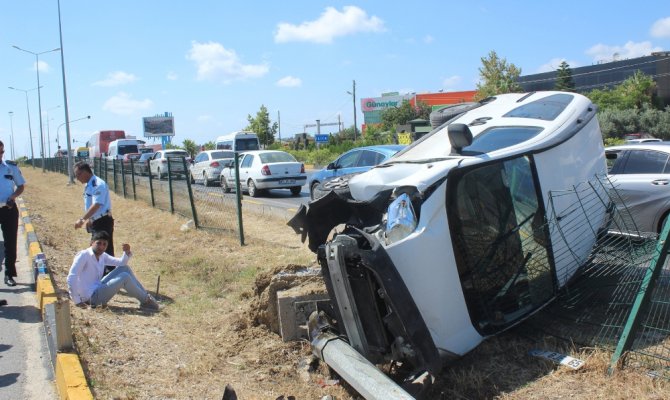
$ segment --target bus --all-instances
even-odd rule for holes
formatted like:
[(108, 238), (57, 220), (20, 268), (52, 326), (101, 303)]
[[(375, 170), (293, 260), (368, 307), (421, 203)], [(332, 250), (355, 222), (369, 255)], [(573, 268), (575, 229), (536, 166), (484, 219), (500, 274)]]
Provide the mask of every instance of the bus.
[(247, 131), (238, 131), (227, 135), (219, 136), (216, 140), (215, 144), (217, 150), (230, 150), (240, 152), (260, 149), (260, 143), (256, 133)]
[(145, 144), (144, 140), (132, 139), (118, 139), (108, 144), (107, 158), (111, 160), (118, 159), (123, 159), (124, 154), (133, 153), (140, 153), (139, 148)]
[(87, 146), (89, 149), (89, 156), (92, 158), (98, 158), (102, 156), (107, 156), (109, 144), (115, 140), (120, 139), (124, 139), (126, 136), (124, 130), (105, 130), (103, 131), (97, 131), (92, 134), (87, 142)]

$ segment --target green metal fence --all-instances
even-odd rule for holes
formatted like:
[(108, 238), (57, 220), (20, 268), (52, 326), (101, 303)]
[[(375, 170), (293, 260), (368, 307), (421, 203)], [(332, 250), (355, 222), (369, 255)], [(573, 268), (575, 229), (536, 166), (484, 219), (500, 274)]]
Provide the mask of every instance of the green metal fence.
[[(243, 223), (241, 212), (241, 203), (236, 193), (225, 193), (220, 186), (208, 187), (194, 184), (190, 179), (188, 162), (182, 157), (167, 158), (166, 163), (157, 166), (151, 171), (149, 164), (141, 165), (132, 160), (125, 163), (121, 160), (110, 160), (103, 158), (88, 160), (95, 174), (107, 182), (110, 190), (125, 198), (144, 202), (156, 208), (181, 215), (192, 220), (196, 228), (226, 231), (238, 236), (241, 244), (244, 244)], [(44, 159), (45, 169), (68, 175), (67, 157)], [(35, 168), (42, 168), (42, 159), (36, 159)], [(160, 167), (160, 176), (156, 175)]]

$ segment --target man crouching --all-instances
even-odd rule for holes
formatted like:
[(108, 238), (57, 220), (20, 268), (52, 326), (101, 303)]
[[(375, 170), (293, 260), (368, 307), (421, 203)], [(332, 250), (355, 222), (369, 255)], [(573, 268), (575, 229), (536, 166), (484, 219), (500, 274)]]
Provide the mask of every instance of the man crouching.
[[(122, 244), (123, 254), (120, 258), (111, 256), (105, 252), (110, 236), (104, 231), (99, 231), (94, 233), (91, 239), (91, 247), (78, 253), (75, 257), (67, 278), (67, 282), (70, 296), (74, 303), (79, 307), (87, 305), (96, 306), (105, 305), (122, 288), (132, 297), (136, 298), (140, 303), (140, 308), (151, 310), (158, 310), (159, 306), (155, 299), (147, 292), (135, 276), (127, 263), (132, 255), (129, 244)], [(106, 265), (118, 266), (103, 278), (104, 270)]]

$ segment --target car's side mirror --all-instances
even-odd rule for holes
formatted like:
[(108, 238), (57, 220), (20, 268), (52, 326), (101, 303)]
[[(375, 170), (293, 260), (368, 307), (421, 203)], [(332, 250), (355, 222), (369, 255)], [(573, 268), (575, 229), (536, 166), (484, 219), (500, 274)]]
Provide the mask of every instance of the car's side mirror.
[(614, 160), (617, 159), (618, 155), (618, 153), (616, 152), (607, 152), (606, 155), (606, 159), (610, 160)]
[(327, 170), (331, 170), (335, 169), (335, 164), (332, 162), (328, 164), (326, 168)]

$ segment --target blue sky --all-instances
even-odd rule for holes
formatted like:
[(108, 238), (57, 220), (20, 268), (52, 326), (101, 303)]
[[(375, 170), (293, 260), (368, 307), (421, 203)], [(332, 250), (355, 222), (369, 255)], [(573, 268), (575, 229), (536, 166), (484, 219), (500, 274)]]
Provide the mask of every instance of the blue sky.
[[(355, 2), (289, 1), (283, 2), (239, 1), (61, 0), (61, 20), (70, 121), (90, 115), (91, 119), (70, 123), (75, 147), (96, 130), (117, 129), (142, 137), (142, 117), (171, 112), (175, 119), (175, 144), (189, 138), (199, 144), (246, 126), (248, 113), (254, 115), (263, 103), (275, 122), (279, 112), (282, 138), (302, 131), (305, 124), (336, 122), (339, 116), (347, 127), (353, 124), (352, 81), (356, 79), (356, 98), (375, 97), (384, 92), (425, 92), (475, 90), (481, 59), (493, 50), (528, 74), (553, 70), (564, 59), (573, 67), (611, 60), (649, 55), (653, 51), (670, 50), (670, 4), (659, 0), (593, 2), (565, 0), (558, 2), (522, 1), (417, 2), (363, 1)], [(13, 123), (16, 157), (30, 154), (25, 93), (7, 88), (36, 89), (35, 56), (11, 47), (16, 46), (37, 53), (60, 47), (57, 0), (4, 1), (0, 18), (0, 137), (9, 149), (10, 119)], [(65, 144), (64, 114), (60, 51), (39, 55), (40, 91), (44, 139), (50, 138), (51, 154), (56, 150), (56, 135)], [(37, 91), (30, 91), (29, 100), (34, 152), (39, 155), (40, 137)], [(358, 103), (358, 124), (364, 120)]]

